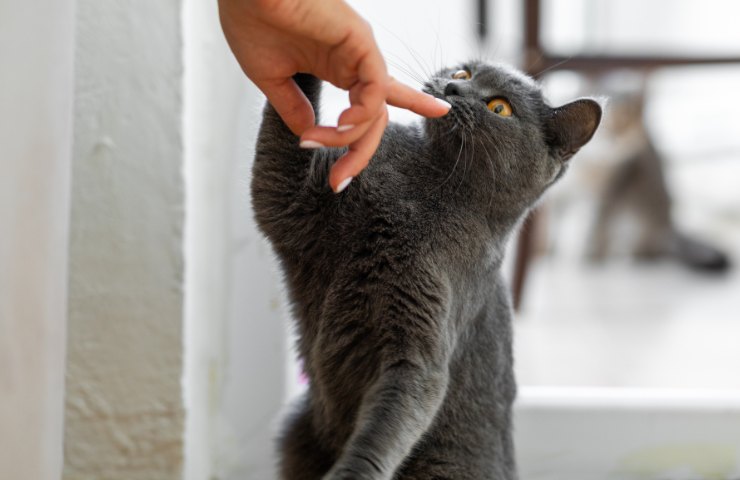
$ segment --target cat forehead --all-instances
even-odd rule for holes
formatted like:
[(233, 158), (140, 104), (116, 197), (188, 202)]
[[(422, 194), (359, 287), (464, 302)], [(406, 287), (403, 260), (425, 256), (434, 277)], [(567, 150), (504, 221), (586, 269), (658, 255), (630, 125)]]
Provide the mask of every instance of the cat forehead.
[(504, 88), (528, 92), (539, 91), (540, 87), (535, 80), (512, 66), (502, 63), (489, 63), (478, 61), (472, 61), (457, 66), (446, 69), (443, 73), (446, 77), (451, 73), (461, 69), (466, 70), (472, 74), (480, 82), (492, 85), (500, 88)]
[(539, 89), (538, 85), (534, 79), (515, 68), (509, 65), (503, 63), (495, 64), (491, 64), (480, 62), (472, 62), (469, 66), (474, 72), (480, 75), (490, 75), (494, 77), (514, 80), (526, 87), (534, 89)]

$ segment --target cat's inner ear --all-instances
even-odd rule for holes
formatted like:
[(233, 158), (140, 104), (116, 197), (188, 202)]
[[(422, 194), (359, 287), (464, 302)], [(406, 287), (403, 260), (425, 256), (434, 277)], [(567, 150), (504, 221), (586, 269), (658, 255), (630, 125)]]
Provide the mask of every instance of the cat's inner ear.
[(562, 160), (566, 160), (573, 156), (576, 152), (592, 138), (600, 122), (602, 114), (602, 109), (596, 101), (589, 99), (580, 99), (573, 102), (551, 110), (550, 114), (546, 122), (546, 127), (548, 143), (554, 156)]

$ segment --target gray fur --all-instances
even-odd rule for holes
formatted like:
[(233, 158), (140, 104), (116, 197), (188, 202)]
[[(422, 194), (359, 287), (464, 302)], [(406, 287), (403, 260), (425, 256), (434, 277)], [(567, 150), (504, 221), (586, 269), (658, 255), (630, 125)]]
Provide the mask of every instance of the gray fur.
[[(516, 479), (511, 430), (511, 406), (516, 390), (512, 366), (511, 312), (508, 292), (499, 272), (507, 238), (528, 209), (567, 168), (567, 159), (590, 138), (599, 123), (601, 111), (597, 103), (583, 99), (555, 110), (545, 105), (538, 87), (529, 79), (505, 68), (476, 62), (440, 72), (424, 89), (454, 105), (450, 114), (442, 118), (426, 120), (423, 126), (390, 125), (372, 162), (339, 196), (328, 187), (328, 169), (343, 151), (338, 149), (304, 150), (268, 104), (258, 140), (252, 188), (254, 209), (259, 226), (271, 242), (281, 263), (299, 335), (298, 351), (310, 380), (310, 388), (288, 420), (280, 440), (281, 478), (293, 480), (386, 479)], [(487, 110), (488, 99), (501, 96), (510, 99), (515, 115), (506, 119)], [(321, 83), (305, 74), (295, 78), (316, 109)], [(451, 74), (462, 67), (474, 74), (471, 80), (451, 80)]]

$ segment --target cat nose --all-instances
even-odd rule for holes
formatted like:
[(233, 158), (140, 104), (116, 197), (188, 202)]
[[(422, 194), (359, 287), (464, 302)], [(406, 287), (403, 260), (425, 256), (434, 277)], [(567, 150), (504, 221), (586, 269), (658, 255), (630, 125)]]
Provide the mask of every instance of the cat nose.
[(454, 96), (452, 95), (463, 96), (463, 91), (462, 87), (459, 82), (449, 81), (445, 87), (444, 92), (445, 96)]

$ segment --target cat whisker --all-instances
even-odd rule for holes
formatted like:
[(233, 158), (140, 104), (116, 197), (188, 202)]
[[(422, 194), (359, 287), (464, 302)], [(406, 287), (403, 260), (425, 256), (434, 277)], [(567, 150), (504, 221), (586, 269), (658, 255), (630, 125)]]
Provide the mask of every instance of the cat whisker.
[[(452, 177), (455, 171), (463, 152), (465, 143), (465, 137), (464, 132), (463, 135), (459, 138), (461, 138), (460, 148), (456, 159), (453, 165), (452, 169), (447, 177), (439, 186), (434, 189), (437, 190), (443, 187)], [(457, 126), (456, 124), (451, 131), (455, 131), (454, 130)]]
[(389, 58), (386, 58), (387, 63), (393, 67), (397, 69), (406, 75), (414, 81), (419, 83), (420, 85), (424, 85), (427, 81), (417, 73), (411, 70), (406, 66), (406, 67), (395, 61)]
[(429, 79), (433, 78), (428, 75), (423, 70), (421, 73), (417, 71), (417, 67), (411, 65), (403, 58), (397, 55), (395, 55), (396, 60), (395, 65), (399, 68), (404, 70), (407, 75), (411, 76), (416, 79), (422, 84)]
[[(463, 144), (467, 146), (470, 145), (473, 147), (471, 153), (466, 152), (463, 156), (463, 171), (458, 185), (455, 190), (455, 193), (457, 193), (464, 182), (466, 178), (469, 163), (474, 156), (474, 152), (475, 140), (472, 134), (470, 136), (470, 142), (464, 141)], [(466, 139), (467, 135), (465, 131), (463, 131), (463, 139)]]
[[(495, 168), (493, 164), (492, 158), (489, 151), (484, 142), (481, 142), (481, 146), (485, 152), (485, 156), (487, 163), (490, 168), (491, 178), (491, 186), (495, 189), (495, 181), (496, 175)], [(488, 209), (490, 209), (493, 203), (494, 197), (494, 192), (492, 188), (488, 204)]]
[(411, 66), (402, 58), (396, 55), (390, 54), (386, 58), (387, 62), (395, 68), (399, 69), (401, 71), (418, 82), (423, 83), (427, 80), (422, 74), (418, 72)]
[[(539, 80), (541, 76), (565, 64), (571, 60), (574, 56), (570, 56), (546, 68), (542, 70), (531, 76), (537, 80)], [(544, 55), (545, 54), (541, 54), (539, 59), (537, 61), (541, 60)]]
[[(439, 71), (440, 69), (437, 64), (437, 60), (438, 56), (441, 57), (441, 45), (439, 33), (438, 28), (435, 32), (435, 42), (434, 49), (432, 55), (433, 60), (433, 65), (435, 71)], [(442, 64), (441, 60), (439, 63)], [(438, 20), (439, 23), (439, 17)]]
[(401, 40), (411, 56), (424, 74), (428, 77), (430, 77), (434, 74), (431, 70), (431, 66), (424, 61), (424, 57), (414, 50), (407, 44)]
[(401, 43), (417, 64), (421, 69), (425, 76), (430, 77), (432, 76), (432, 72), (429, 71), (429, 65), (422, 64), (423, 57), (417, 52), (412, 48), (401, 37), (391, 30), (381, 25), (381, 27), (397, 39)]

